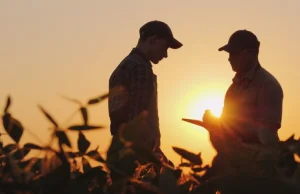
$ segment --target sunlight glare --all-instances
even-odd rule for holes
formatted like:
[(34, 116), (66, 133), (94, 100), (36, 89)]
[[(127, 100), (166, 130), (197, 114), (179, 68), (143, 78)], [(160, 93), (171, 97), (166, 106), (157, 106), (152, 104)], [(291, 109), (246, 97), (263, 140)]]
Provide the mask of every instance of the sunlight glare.
[(202, 120), (202, 117), (206, 109), (211, 110), (212, 114), (217, 117), (220, 117), (222, 113), (223, 105), (223, 95), (219, 93), (215, 92), (205, 92), (202, 94), (195, 94), (190, 96), (189, 99), (187, 106), (186, 105), (185, 117), (191, 118), (198, 119)]

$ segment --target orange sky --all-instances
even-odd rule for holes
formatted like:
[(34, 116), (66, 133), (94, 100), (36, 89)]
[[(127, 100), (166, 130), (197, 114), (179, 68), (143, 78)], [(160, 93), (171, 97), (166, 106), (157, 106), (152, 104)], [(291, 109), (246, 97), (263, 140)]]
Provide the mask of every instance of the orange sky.
[[(169, 0), (137, 1), (74, 1), (43, 1), (33, 0), (29, 1), (0, 1), (0, 107), (4, 107), (7, 93), (13, 97), (12, 112), (26, 127), (35, 133), (46, 143), (49, 136), (49, 123), (37, 108), (39, 103), (47, 110), (62, 124), (77, 107), (61, 98), (60, 94), (83, 100), (107, 92), (109, 75), (123, 58), (136, 45), (139, 27), (148, 21), (156, 19), (164, 21), (170, 25), (175, 35), (184, 45), (181, 49), (169, 51), (169, 57), (153, 68), (158, 77), (159, 110), (162, 135), (162, 148), (177, 165), (179, 157), (172, 151), (171, 146), (181, 147), (196, 152), (202, 152), (205, 161), (209, 162), (215, 153), (211, 148), (206, 130), (181, 121), (181, 117), (200, 117), (205, 108), (214, 108), (214, 103), (206, 99), (211, 98), (221, 107), (224, 94), (234, 74), (231, 70), (226, 53), (216, 51), (219, 47), (226, 43), (230, 35), (238, 29), (247, 29), (253, 31), (258, 37), (261, 43), (260, 61), (263, 66), (277, 77), (284, 90), (284, 104), (282, 128), (279, 133), (282, 140), (294, 133), (299, 136), (297, 117), (300, 113), (299, 90), (300, 79), (298, 75), (299, 67), (298, 53), (300, 42), (300, 28), (298, 24), (300, 2), (296, 0), (252, 0), (204, 1), (192, 0), (185, 2), (177, 2)], [(100, 150), (105, 152), (110, 140), (109, 128), (85, 134), (92, 142), (92, 149), (100, 144)], [(90, 109), (91, 120), (93, 124), (102, 124), (108, 127), (109, 123), (107, 108), (107, 100), (105, 102)], [(37, 142), (26, 131), (21, 143), (29, 141)], [(79, 113), (69, 124), (80, 123)], [(76, 133), (70, 133), (75, 144)], [(4, 141), (11, 140), (5, 136)]]

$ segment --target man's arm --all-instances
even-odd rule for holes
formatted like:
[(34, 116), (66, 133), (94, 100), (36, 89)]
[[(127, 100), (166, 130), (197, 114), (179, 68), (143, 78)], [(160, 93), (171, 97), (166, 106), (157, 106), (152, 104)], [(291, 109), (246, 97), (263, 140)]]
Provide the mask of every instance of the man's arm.
[(277, 83), (273, 81), (269, 81), (264, 84), (262, 89), (258, 95), (258, 105), (256, 117), (257, 132), (259, 140), (263, 144), (269, 145), (276, 144), (279, 140), (277, 132), (281, 126), (282, 116), (283, 96), (283, 92), (281, 86)]
[(153, 88), (153, 83), (152, 81), (153, 77), (152, 69), (149, 67), (143, 64), (135, 64), (131, 69), (130, 67), (129, 80), (129, 86), (128, 91), (129, 97), (128, 102), (129, 100), (128, 115), (130, 121), (136, 117), (147, 108), (149, 100), (151, 97), (152, 92)]
[(129, 80), (128, 91), (128, 120), (135, 122), (131, 123), (134, 131), (132, 132), (135, 137), (135, 141), (143, 144), (150, 149), (153, 149), (154, 143), (153, 131), (150, 126), (147, 119), (140, 114), (147, 110), (150, 98), (152, 98), (153, 84), (153, 73), (151, 68), (145, 64), (134, 64), (129, 70), (128, 76)]

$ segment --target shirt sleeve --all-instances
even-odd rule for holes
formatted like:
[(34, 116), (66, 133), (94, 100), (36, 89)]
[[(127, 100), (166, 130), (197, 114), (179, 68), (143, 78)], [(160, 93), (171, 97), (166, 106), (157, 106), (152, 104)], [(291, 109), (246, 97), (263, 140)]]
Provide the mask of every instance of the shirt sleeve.
[(128, 90), (129, 94), (129, 108), (128, 106), (129, 112), (128, 119), (131, 120), (138, 116), (142, 111), (146, 110), (149, 100), (151, 97), (153, 86), (153, 81), (152, 83), (153, 76), (152, 69), (142, 64), (136, 64), (130, 69), (129, 78), (129, 86)]
[(270, 128), (268, 129), (273, 130), (277, 131), (281, 126), (282, 116), (283, 96), (283, 92), (281, 86), (277, 83), (273, 81), (267, 81), (262, 88), (262, 89), (258, 95), (258, 100), (256, 120), (259, 127)]
[(271, 82), (267, 82), (263, 85), (262, 89), (258, 95), (258, 104), (257, 108), (256, 121), (258, 137), (263, 144), (270, 144), (275, 143), (279, 140), (277, 132), (281, 127), (282, 116), (283, 96), (283, 92), (281, 86), (277, 83)]

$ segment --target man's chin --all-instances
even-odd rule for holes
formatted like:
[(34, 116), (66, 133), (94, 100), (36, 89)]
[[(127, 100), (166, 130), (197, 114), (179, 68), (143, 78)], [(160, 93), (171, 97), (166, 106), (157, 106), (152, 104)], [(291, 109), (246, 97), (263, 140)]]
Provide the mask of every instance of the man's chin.
[(161, 61), (157, 60), (152, 60), (150, 61), (154, 64), (157, 64)]
[(236, 68), (233, 66), (231, 66), (233, 72), (236, 72)]

